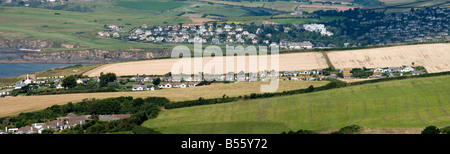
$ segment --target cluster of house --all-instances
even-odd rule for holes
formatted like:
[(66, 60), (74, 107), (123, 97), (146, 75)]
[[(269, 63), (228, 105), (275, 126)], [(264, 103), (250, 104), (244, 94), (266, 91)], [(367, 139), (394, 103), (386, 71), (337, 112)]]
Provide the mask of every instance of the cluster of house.
[(203, 43), (218, 44), (222, 44), (243, 43), (250, 42), (254, 44), (258, 44), (258, 32), (261, 32), (261, 29), (257, 30), (256, 34), (251, 33), (243, 29), (242, 25), (237, 25), (233, 26), (227, 24), (223, 26), (214, 26), (212, 24), (208, 25), (173, 25), (157, 26), (149, 27), (144, 25), (131, 31), (129, 38), (131, 40), (136, 40), (150, 42), (160, 42), (183, 43), (193, 43), (195, 37), (200, 37), (202, 42)]
[(108, 27), (108, 31), (104, 31), (98, 32), (98, 36), (103, 37), (110, 37), (110, 33), (112, 33), (112, 37), (115, 38), (120, 38), (120, 34), (118, 32), (122, 30), (122, 28), (121, 28), (116, 25), (111, 25), (109, 26)]
[[(219, 25), (208, 24), (202, 25), (176, 25), (154, 26), (150, 27), (145, 24), (130, 31), (129, 38), (132, 41), (150, 42), (154, 43), (159, 42), (182, 43), (191, 43), (198, 42), (221, 45), (226, 44), (255, 44), (273, 46), (288, 49), (310, 49), (314, 46), (310, 41), (302, 42), (296, 42), (280, 41), (280, 43), (276, 42), (271, 42), (267, 39), (259, 39), (259, 35), (262, 35), (263, 30), (258, 27), (254, 33), (248, 31), (244, 29), (244, 26), (240, 25), (231, 25), (227, 24)], [(330, 36), (334, 34), (326, 30), (325, 25), (312, 23), (314, 24), (304, 24), (302, 28), (308, 31), (319, 32), (323, 35)], [(102, 37), (110, 37), (111, 32), (113, 38), (120, 38), (118, 31), (122, 30), (114, 25), (110, 25), (107, 31), (98, 32), (98, 35)], [(286, 33), (292, 30), (291, 28), (283, 26), (284, 32)], [(266, 38), (272, 37), (272, 34), (264, 34)]]
[(25, 79), (15, 83), (14, 88), (15, 89), (20, 89), (25, 86), (33, 83), (38, 84), (53, 82), (53, 83), (57, 84), (56, 88), (58, 89), (62, 89), (61, 82), (64, 77), (65, 79), (65, 76), (61, 76), (43, 77), (36, 77), (36, 75), (32, 74), (27, 74), (27, 75), (25, 78)]
[[(426, 74), (427, 73), (425, 69), (416, 70), (414, 67), (409, 66), (406, 66), (402, 67), (398, 67), (380, 68), (371, 69), (373, 70), (373, 74), (368, 78), (384, 78), (388, 76), (391, 77), (403, 76), (403, 74), (408, 73), (413, 76), (418, 75)], [(352, 78), (351, 68), (343, 68), (345, 69), (341, 69), (340, 72), (343, 73), (343, 77), (346, 78)], [(382, 76), (385, 72), (386, 76)]]
[[(91, 115), (84, 115), (78, 116), (72, 113), (70, 113), (65, 117), (59, 117), (54, 120), (47, 123), (33, 123), (30, 127), (30, 125), (19, 128), (10, 128), (6, 127), (5, 130), (6, 131), (0, 130), (0, 134), (6, 134), (10, 133), (17, 134), (41, 134), (43, 130), (49, 129), (53, 129), (55, 132), (59, 132), (65, 130), (65, 129), (69, 129), (78, 125), (82, 125), (90, 121), (91, 120)], [(101, 121), (112, 121), (121, 119), (128, 118), (132, 115), (130, 114), (114, 114), (112, 115), (99, 115), (98, 118)]]
[[(449, 30), (450, 28), (450, 8), (443, 8), (434, 8), (412, 11), (400, 13), (388, 13), (383, 17), (377, 17), (377, 19), (365, 20), (361, 16), (360, 23), (363, 26), (380, 25), (378, 26), (371, 26), (375, 28), (373, 28), (367, 33), (357, 38), (360, 39), (372, 39), (374, 42), (374, 44), (381, 45), (387, 45), (412, 42), (421, 42), (442, 41), (446, 41), (450, 40)], [(381, 25), (378, 23), (383, 23)]]
[[(155, 90), (155, 86), (151, 82), (157, 78), (160, 78), (161, 82), (157, 87), (161, 89), (174, 88), (181, 88), (194, 87), (202, 81), (216, 81), (223, 82), (221, 81), (244, 82), (269, 81), (272, 78), (278, 81), (289, 81), (287, 80), (298, 81), (321, 80), (328, 78), (326, 76), (322, 76), (323, 72), (321, 69), (313, 70), (287, 71), (280, 73), (258, 72), (260, 73), (249, 73), (248, 75), (244, 75), (210, 74), (205, 75), (203, 78), (194, 75), (194, 77), (191, 76), (183, 78), (184, 77), (142, 77), (122, 78), (118, 78), (118, 80), (129, 80), (134, 82), (139, 83), (132, 86), (132, 91), (149, 90)], [(146, 81), (149, 84), (145, 84)]]
[(318, 24), (314, 23), (312, 24), (304, 24), (303, 27), (306, 31), (317, 32), (318, 32), (322, 35), (328, 36), (332, 36), (334, 34), (331, 32), (326, 30), (326, 28), (324, 24)]
[[(314, 69), (312, 70), (284, 71), (277, 73), (271, 73), (266, 71), (262, 71), (257, 73), (250, 73), (246, 75), (239, 74), (235, 75), (223, 74), (207, 74), (202, 78), (198, 77), (198, 75), (193, 75), (186, 77), (175, 76), (151, 77), (153, 76), (141, 77), (137, 76), (133, 77), (121, 77), (117, 78), (116, 82), (127, 81), (137, 83), (131, 86), (131, 91), (155, 90), (155, 88), (163, 89), (174, 88), (181, 88), (194, 87), (201, 82), (206, 80), (211, 81), (215, 80), (220, 82), (224, 81), (239, 82), (245, 82), (268, 81), (272, 79), (280, 81), (301, 81), (322, 80), (328, 78), (338, 78), (337, 74), (332, 74), (325, 76), (322, 69)], [(403, 76), (403, 74), (408, 72), (412, 75), (419, 75), (427, 73), (425, 69), (416, 70), (414, 67), (408, 66), (403, 67), (376, 68), (372, 69), (374, 73), (368, 78), (383, 78), (388, 76), (390, 77)], [(27, 84), (36, 83), (45, 83), (51, 81), (59, 85), (55, 87), (61, 90), (61, 78), (65, 78), (63, 76), (47, 77), (39, 77), (37, 78), (33, 75), (27, 75), (26, 79), (15, 84), (15, 89), (19, 89)], [(345, 68), (338, 71), (343, 74), (343, 78), (354, 78), (351, 72), (352, 68)], [(77, 84), (81, 84), (85, 83), (89, 80), (100, 81), (98, 77), (93, 78), (80, 78), (76, 80)], [(1, 90), (0, 95), (11, 95), (12, 90)], [(162, 81), (157, 86), (153, 85), (153, 81), (158, 78)]]
[[(53, 83), (57, 89), (63, 89), (65, 88), (61, 85), (62, 83), (62, 79), (66, 77), (65, 76), (61, 76), (41, 77), (36, 77), (36, 75), (32, 74), (27, 74), (27, 75), (24, 79), (17, 82), (10, 86), (6, 86), (2, 88), (8, 90), (0, 90), (0, 96), (5, 95), (3, 96), (7, 96), (11, 95), (13, 90), (17, 89), (21, 89), (21, 88), (30, 84), (48, 84), (45, 86), (50, 86), (50, 83)], [(81, 78), (76, 80), (77, 84), (80, 84), (85, 83), (90, 79), (88, 78)], [(96, 77), (92, 79), (98, 81), (100, 80), (98, 79), (100, 78)]]

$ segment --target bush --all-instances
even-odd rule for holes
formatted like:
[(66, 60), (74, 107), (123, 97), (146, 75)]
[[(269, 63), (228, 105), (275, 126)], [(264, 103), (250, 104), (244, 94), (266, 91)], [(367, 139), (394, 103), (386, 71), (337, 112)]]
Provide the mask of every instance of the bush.
[(331, 134), (356, 134), (361, 132), (362, 130), (362, 128), (360, 126), (356, 125), (352, 125), (350, 126), (346, 126), (342, 128), (338, 131)]
[(439, 130), (441, 130), (441, 133), (446, 134), (450, 134), (450, 126), (446, 126), (448, 127), (445, 127)]
[(440, 134), (441, 131), (435, 126), (429, 126), (425, 128), (421, 133), (422, 134)]
[(280, 133), (283, 134), (317, 134), (319, 133), (309, 130), (303, 130), (301, 129), (296, 132), (290, 131), (286, 133), (287, 132)]
[(133, 128), (132, 131), (135, 134), (161, 134), (161, 133), (150, 128), (145, 127), (141, 126), (137, 126)]

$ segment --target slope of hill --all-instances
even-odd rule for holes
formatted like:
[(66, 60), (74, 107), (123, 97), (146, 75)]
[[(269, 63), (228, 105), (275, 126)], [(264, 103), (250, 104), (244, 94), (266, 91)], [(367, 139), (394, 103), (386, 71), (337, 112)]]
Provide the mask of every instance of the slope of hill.
[(393, 81), (362, 85), (304, 94), (264, 99), (259, 99), (242, 102), (235, 102), (223, 104), (209, 105), (181, 108), (164, 111), (155, 119), (146, 121), (143, 125), (168, 134), (175, 133), (222, 133), (226, 134), (255, 133), (272, 133), (277, 134), (283, 131), (304, 129), (320, 131), (334, 130), (348, 125), (355, 124), (365, 127), (371, 132), (386, 133), (393, 130), (405, 130), (401, 133), (413, 131), (412, 133), (419, 133), (417, 128), (423, 128), (428, 125), (445, 126), (450, 125), (450, 75), (434, 77)]

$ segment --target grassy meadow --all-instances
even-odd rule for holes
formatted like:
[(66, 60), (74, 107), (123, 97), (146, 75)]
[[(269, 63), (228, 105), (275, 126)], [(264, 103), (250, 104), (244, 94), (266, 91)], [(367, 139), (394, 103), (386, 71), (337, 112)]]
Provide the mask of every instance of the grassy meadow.
[(164, 2), (158, 1), (120, 1), (114, 5), (118, 6), (133, 9), (143, 10), (147, 10), (164, 11), (176, 8), (181, 6), (186, 5), (186, 3), (171, 1)]
[(297, 95), (251, 100), (243, 102), (234, 102), (230, 103), (189, 107), (162, 111), (156, 119), (146, 121), (143, 126), (153, 128), (166, 134), (190, 133), (197, 134), (248, 134), (278, 134), (284, 131), (304, 129), (319, 131), (335, 130), (348, 125), (356, 124), (364, 127), (368, 130), (381, 129), (387, 130), (394, 129), (412, 129), (423, 128), (430, 125), (435, 125), (439, 127), (450, 125), (450, 76), (435, 77), (401, 80), (362, 85)]

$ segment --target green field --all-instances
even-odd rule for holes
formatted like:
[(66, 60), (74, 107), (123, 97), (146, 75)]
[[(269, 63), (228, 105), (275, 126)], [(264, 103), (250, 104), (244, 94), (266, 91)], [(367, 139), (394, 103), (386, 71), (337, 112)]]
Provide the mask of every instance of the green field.
[[(1, 16), (0, 19), (0, 39), (15, 40), (46, 40), (69, 43), (81, 46), (78, 50), (85, 49), (97, 49), (124, 50), (132, 48), (170, 48), (172, 45), (162, 45), (152, 44), (154, 45), (135, 43), (129, 43), (125, 40), (98, 38), (95, 33), (105, 30), (104, 25), (109, 25), (113, 24), (125, 27), (120, 34), (127, 34), (129, 30), (139, 25), (145, 24), (150, 25), (162, 25), (165, 23), (171, 24), (188, 23), (189, 19), (182, 17), (173, 17), (162, 15), (155, 16), (131, 14), (119, 13), (78, 12), (58, 10), (52, 10), (36, 8), (1, 7), (0, 7)], [(61, 48), (52, 50), (52, 51), (65, 50), (69, 49)], [(55, 13), (60, 13), (60, 15), (55, 15)]]
[(298, 95), (260, 99), (222, 104), (190, 107), (162, 111), (156, 119), (146, 121), (143, 126), (154, 128), (166, 134), (179, 133), (209, 134), (222, 133), (226, 134), (255, 133), (263, 133), (278, 134), (284, 131), (304, 129), (320, 131), (334, 130), (348, 125), (355, 124), (368, 128), (389, 129), (412, 129), (423, 128), (429, 125), (435, 125), (439, 127), (450, 125), (450, 76), (445, 76), (411, 79), (368, 84)]
[(115, 4), (117, 6), (133, 9), (143, 10), (147, 10), (164, 11), (176, 8), (187, 4), (185, 3), (184, 3), (172, 1), (163, 2), (159, 1), (121, 1)]

